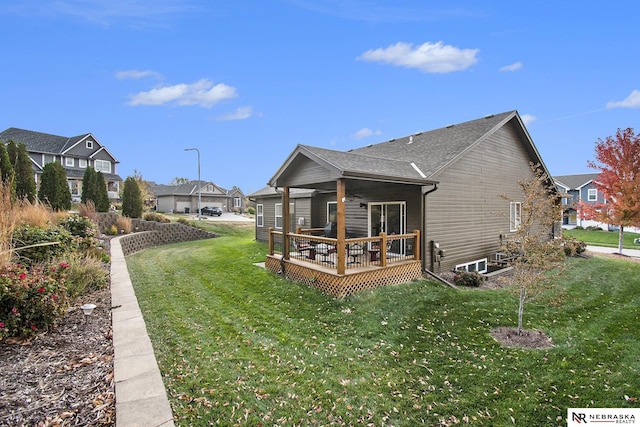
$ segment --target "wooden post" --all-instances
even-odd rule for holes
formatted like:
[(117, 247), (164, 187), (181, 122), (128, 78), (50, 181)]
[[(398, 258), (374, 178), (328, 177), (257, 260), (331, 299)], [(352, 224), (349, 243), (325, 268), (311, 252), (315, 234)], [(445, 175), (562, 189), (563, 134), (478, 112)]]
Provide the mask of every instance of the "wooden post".
[(283, 226), (283, 232), (282, 236), (283, 240), (282, 244), (283, 246), (283, 259), (288, 260), (290, 257), (290, 241), (289, 237), (290, 229), (290, 216), (289, 187), (283, 187), (282, 204)]
[(346, 248), (345, 244), (346, 232), (346, 217), (345, 212), (346, 188), (345, 179), (338, 179), (337, 182), (337, 237), (337, 274), (344, 274), (346, 267)]
[(414, 259), (416, 260), (420, 260), (421, 258), (421, 248), (420, 244), (421, 240), (420, 230), (413, 230), (414, 234), (416, 234), (415, 240), (414, 243)]
[(381, 242), (380, 243), (380, 262), (382, 267), (386, 267), (387, 263), (387, 236), (386, 232), (381, 232), (380, 235)]
[(268, 254), (270, 255), (274, 255), (274, 240), (273, 233), (274, 229), (273, 227), (269, 227), (268, 236)]

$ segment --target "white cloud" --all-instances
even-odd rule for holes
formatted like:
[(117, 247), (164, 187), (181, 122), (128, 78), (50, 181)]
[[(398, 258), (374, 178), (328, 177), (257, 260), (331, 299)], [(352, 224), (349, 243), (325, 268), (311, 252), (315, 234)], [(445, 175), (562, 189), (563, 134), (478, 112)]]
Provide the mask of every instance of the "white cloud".
[(138, 79), (148, 77), (152, 77), (158, 79), (162, 78), (161, 74), (156, 72), (152, 70), (127, 70), (123, 71), (116, 72), (116, 78), (121, 80), (124, 79)]
[(520, 116), (525, 125), (528, 125), (536, 121), (537, 121), (537, 117), (528, 114), (524, 114)]
[(466, 69), (477, 62), (476, 54), (480, 51), (477, 49), (460, 49), (449, 45), (445, 45), (441, 42), (433, 43), (427, 42), (415, 47), (409, 43), (399, 42), (386, 48), (381, 48), (373, 50), (368, 50), (356, 59), (373, 62), (381, 62), (409, 68), (416, 68), (426, 73), (447, 73)]
[(368, 137), (374, 135), (380, 135), (383, 133), (379, 130), (374, 131), (368, 128), (362, 128), (352, 135), (352, 138), (356, 140), (360, 140)]
[(621, 101), (611, 101), (606, 104), (606, 109), (621, 108), (640, 108), (640, 90), (633, 90), (631, 94), (625, 99)]
[(249, 106), (241, 107), (237, 108), (235, 112), (224, 115), (218, 117), (217, 120), (222, 121), (243, 120), (249, 118), (253, 115), (253, 107)]
[(505, 66), (501, 68), (500, 69), (501, 72), (508, 71), (510, 72), (519, 70), (520, 69), (523, 67), (523, 64), (519, 61), (512, 64)]
[(181, 106), (190, 106), (194, 105), (208, 108), (223, 100), (237, 97), (236, 88), (221, 83), (215, 85), (207, 79), (203, 79), (191, 84), (178, 84), (171, 86), (165, 86), (153, 89), (149, 91), (132, 95), (128, 104), (133, 106), (144, 105), (161, 105), (170, 103)]

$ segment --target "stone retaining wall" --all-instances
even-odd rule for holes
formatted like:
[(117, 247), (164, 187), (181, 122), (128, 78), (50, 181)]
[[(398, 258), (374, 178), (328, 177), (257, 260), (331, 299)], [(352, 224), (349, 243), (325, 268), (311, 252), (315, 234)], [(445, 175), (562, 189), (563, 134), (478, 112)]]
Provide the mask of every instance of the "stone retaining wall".
[[(133, 233), (125, 235), (120, 239), (122, 250), (125, 256), (152, 247), (172, 243), (199, 240), (216, 237), (216, 234), (180, 223), (163, 223), (138, 219), (131, 219)], [(111, 226), (115, 224), (116, 218), (120, 215), (112, 213), (99, 213), (99, 226), (100, 230), (108, 230)]]

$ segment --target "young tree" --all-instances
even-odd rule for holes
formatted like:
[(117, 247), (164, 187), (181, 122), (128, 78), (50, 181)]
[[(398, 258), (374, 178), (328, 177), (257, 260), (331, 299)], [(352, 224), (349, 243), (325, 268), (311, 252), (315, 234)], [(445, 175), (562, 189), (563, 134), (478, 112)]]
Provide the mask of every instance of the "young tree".
[(523, 317), (525, 302), (544, 289), (554, 276), (552, 270), (560, 271), (559, 267), (564, 256), (560, 239), (555, 239), (554, 231), (560, 216), (560, 208), (556, 190), (551, 179), (539, 165), (530, 165), (535, 177), (518, 182), (524, 198), (520, 201), (514, 201), (504, 197), (514, 203), (520, 203), (517, 215), (517, 228), (508, 241), (504, 242), (503, 251), (514, 256), (511, 280), (519, 292), (518, 324), (517, 333), (521, 336), (523, 328)]
[(96, 182), (97, 174), (93, 167), (87, 167), (83, 175), (82, 183), (82, 187), (81, 202), (86, 204), (87, 202), (92, 201), (97, 210), (98, 207), (97, 204), (96, 188), (97, 188)]
[(4, 144), (0, 142), (0, 181), (5, 184), (4, 189), (9, 189), (11, 194), (15, 193), (14, 182), (14, 169)]
[(18, 199), (23, 200), (25, 199), (32, 203), (36, 200), (36, 185), (34, 177), (34, 172), (30, 158), (25, 144), (21, 143), (17, 147), (17, 151), (16, 162), (14, 167), (15, 175), (15, 185), (16, 195)]
[(615, 137), (608, 136), (605, 140), (598, 139), (595, 149), (595, 161), (588, 162), (588, 166), (601, 171), (595, 181), (597, 190), (604, 195), (605, 201), (591, 205), (581, 202), (580, 207), (582, 219), (591, 219), (619, 226), (619, 235), (618, 252), (622, 254), (624, 226), (640, 226), (640, 135), (635, 135), (632, 127), (624, 130), (618, 129)]
[(96, 183), (95, 194), (96, 200), (94, 201), (97, 212), (109, 212), (110, 205), (106, 183), (103, 173), (101, 171), (97, 171), (95, 178), (95, 185)]
[(142, 216), (143, 208), (141, 193), (136, 180), (132, 177), (127, 177), (124, 182), (123, 186), (122, 205), (122, 215), (133, 218), (138, 218)]
[(141, 195), (142, 200), (144, 205), (147, 206), (151, 201), (153, 197), (151, 186), (149, 182), (143, 179), (142, 173), (134, 169), (133, 177), (137, 182), (140, 189)]
[(52, 162), (46, 164), (43, 170), (38, 196), (40, 200), (49, 204), (54, 211), (69, 210), (71, 207), (71, 195), (67, 181), (66, 173), (64, 168), (59, 162)]

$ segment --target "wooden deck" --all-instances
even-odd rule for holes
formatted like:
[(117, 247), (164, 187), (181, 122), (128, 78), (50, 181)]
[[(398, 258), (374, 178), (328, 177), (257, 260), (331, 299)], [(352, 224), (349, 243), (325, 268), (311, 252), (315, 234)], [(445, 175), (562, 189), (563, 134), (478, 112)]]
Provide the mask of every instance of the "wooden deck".
[(280, 255), (268, 255), (264, 266), (271, 272), (282, 274), (289, 280), (304, 283), (321, 290), (336, 297), (344, 297), (365, 290), (390, 285), (405, 283), (422, 277), (421, 260), (413, 260), (403, 261), (382, 267), (373, 265), (366, 265), (349, 269), (343, 274), (338, 274), (335, 268), (329, 265), (325, 266), (303, 261), (293, 258), (286, 260)]

